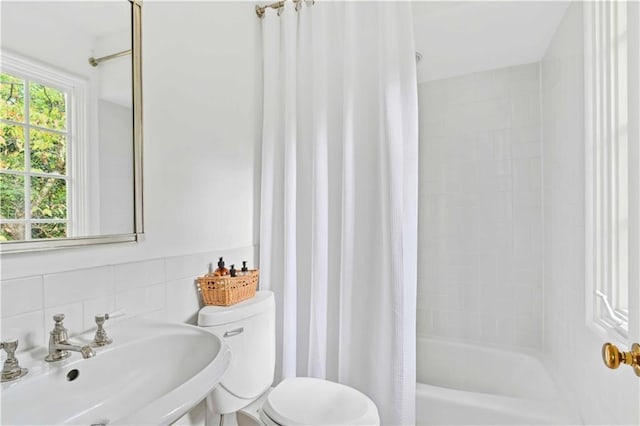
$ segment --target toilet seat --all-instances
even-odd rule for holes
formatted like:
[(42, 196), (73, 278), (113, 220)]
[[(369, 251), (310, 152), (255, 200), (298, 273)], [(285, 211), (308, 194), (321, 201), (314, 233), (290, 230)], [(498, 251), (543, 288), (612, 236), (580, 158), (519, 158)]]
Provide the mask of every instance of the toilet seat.
[(286, 379), (276, 386), (268, 395), (261, 409), (261, 420), (268, 425), (284, 425), (288, 426), (307, 425), (379, 425), (379, 419), (376, 406), (367, 396), (356, 390), (344, 385), (316, 378), (300, 377)]

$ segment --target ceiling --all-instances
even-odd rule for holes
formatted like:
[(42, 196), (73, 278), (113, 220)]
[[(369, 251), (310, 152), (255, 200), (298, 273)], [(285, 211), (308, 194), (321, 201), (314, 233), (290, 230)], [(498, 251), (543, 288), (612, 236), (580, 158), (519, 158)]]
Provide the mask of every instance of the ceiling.
[[(424, 56), (418, 66), (418, 81), (423, 82), (492, 69), (539, 61), (544, 54), (570, 2), (560, 1), (414, 1), (412, 1), (416, 50)], [(10, 1), (2, 0), (2, 13), (16, 12), (29, 17), (36, 11), (66, 27), (83, 33), (90, 38), (96, 38), (128, 28), (130, 20), (128, 2), (120, 0), (55, 2), (47, 1)]]
[(459, 75), (539, 61), (543, 57), (550, 42), (567, 9), (569, 2), (561, 1), (417, 1), (413, 2), (415, 49), (424, 56), (418, 65), (418, 82), (441, 79)]

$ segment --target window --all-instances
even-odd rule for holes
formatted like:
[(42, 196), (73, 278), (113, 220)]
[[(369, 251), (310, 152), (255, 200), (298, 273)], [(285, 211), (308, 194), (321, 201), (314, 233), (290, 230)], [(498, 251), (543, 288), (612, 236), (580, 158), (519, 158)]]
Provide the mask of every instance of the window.
[(0, 240), (7, 241), (63, 238), (78, 235), (79, 228), (83, 226), (81, 205), (73, 201), (82, 199), (81, 178), (70, 162), (81, 154), (82, 114), (73, 110), (83, 102), (84, 82), (65, 75), (55, 70), (2, 53), (3, 64), (0, 76)]
[(627, 2), (596, 2), (585, 4), (585, 37), (586, 138), (587, 142), (586, 169), (587, 230), (586, 234), (587, 256), (587, 320), (609, 334), (626, 337), (628, 333), (629, 309), (629, 223), (630, 160), (628, 140), (629, 126), (629, 54), (637, 54), (629, 50)]

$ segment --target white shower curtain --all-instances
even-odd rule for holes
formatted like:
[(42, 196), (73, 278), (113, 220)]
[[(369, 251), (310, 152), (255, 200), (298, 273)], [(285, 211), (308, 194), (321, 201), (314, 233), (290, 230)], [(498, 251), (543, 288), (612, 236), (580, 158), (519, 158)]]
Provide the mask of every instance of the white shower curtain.
[(268, 8), (263, 19), (264, 90), (260, 249), (261, 288), (275, 291), (277, 307), (277, 379), (294, 376), (313, 376), (338, 381), (363, 391), (376, 402), (383, 424), (413, 424), (415, 407), (415, 320), (416, 314), (418, 138), (416, 69), (410, 4), (406, 2), (303, 2), (297, 11), (290, 1), (278, 12)]

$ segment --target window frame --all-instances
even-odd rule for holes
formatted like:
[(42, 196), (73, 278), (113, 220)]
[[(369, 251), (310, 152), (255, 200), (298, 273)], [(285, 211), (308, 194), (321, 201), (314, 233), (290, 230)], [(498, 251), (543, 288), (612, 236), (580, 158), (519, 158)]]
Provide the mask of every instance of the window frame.
[[(86, 79), (8, 51), (2, 50), (0, 54), (3, 72), (19, 78), (58, 89), (67, 93), (67, 154), (66, 175), (49, 174), (55, 178), (65, 178), (67, 183), (67, 238), (71, 238), (81, 235), (86, 235), (89, 221), (89, 198), (88, 175), (85, 164), (88, 164), (88, 147), (89, 139), (87, 121), (89, 116), (88, 91), (89, 83)], [(25, 219), (9, 222), (37, 222), (46, 223), (48, 220), (32, 219), (30, 211), (25, 211)], [(25, 227), (25, 240), (17, 240), (25, 242), (48, 241), (53, 239), (32, 239)], [(25, 116), (25, 123), (16, 123), (28, 129), (34, 128), (41, 129), (27, 122), (28, 110)], [(29, 109), (29, 99), (27, 99), (27, 90), (25, 86), (25, 109)], [(41, 174), (32, 174), (30, 168), (23, 173), (29, 176), (41, 176)], [(41, 128), (46, 132), (52, 129)], [(2, 122), (11, 123), (8, 119)], [(25, 157), (29, 152), (25, 151)]]
[[(634, 100), (630, 93), (637, 83), (633, 78), (634, 65), (638, 59), (634, 56), (631, 28), (635, 21), (630, 7), (626, 3), (584, 3), (585, 137), (585, 204), (586, 208), (585, 235), (585, 283), (586, 321), (588, 326), (602, 337), (627, 344), (633, 325), (629, 312), (634, 295), (631, 284), (634, 278), (634, 257), (633, 234), (637, 224), (633, 216), (639, 188), (633, 177), (637, 174), (639, 160), (632, 155), (636, 148), (631, 127), (635, 111)], [(625, 8), (625, 34), (620, 33), (619, 20), (621, 7)], [(620, 305), (618, 298), (621, 293), (626, 295), (626, 309)], [(618, 49), (623, 40), (626, 45), (626, 52), (621, 56)], [(622, 122), (626, 127), (620, 131)]]

